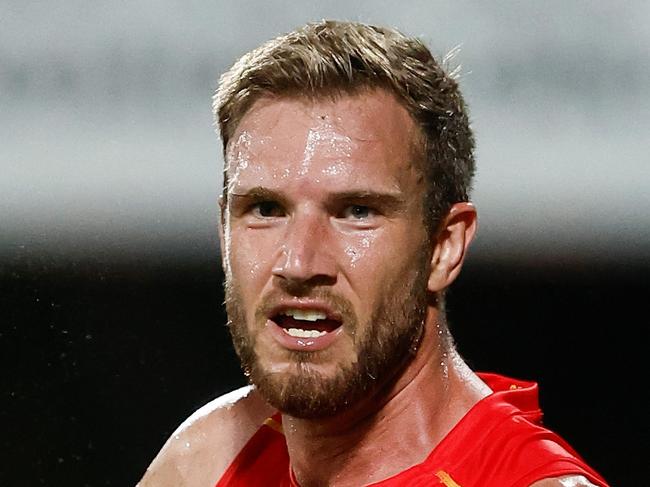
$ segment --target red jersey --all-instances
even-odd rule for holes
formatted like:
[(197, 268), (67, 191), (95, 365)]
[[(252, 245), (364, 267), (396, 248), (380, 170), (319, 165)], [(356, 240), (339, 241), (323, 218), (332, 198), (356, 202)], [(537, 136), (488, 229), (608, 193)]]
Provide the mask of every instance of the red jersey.
[[(477, 403), (453, 428), (422, 463), (413, 466), (389, 478), (369, 485), (373, 487), (420, 486), (465, 487), (527, 487), (540, 479), (572, 475), (582, 475), (598, 486), (607, 487), (605, 480), (585, 463), (575, 451), (559, 436), (541, 426), (542, 413), (538, 404), (538, 387), (536, 383), (516, 380), (494, 374), (480, 373), (480, 377), (494, 392)], [(281, 422), (282, 417), (278, 414), (267, 420), (249, 441), (217, 483), (216, 487), (268, 486), (299, 487), (292, 474)]]

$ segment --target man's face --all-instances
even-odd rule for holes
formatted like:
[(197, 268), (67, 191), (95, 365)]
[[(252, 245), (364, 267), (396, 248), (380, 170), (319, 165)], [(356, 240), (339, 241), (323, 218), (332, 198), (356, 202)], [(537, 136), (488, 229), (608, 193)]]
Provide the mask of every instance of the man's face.
[(226, 277), (226, 302), (234, 344), (247, 374), (268, 401), (282, 411), (297, 417), (320, 417), (336, 414), (386, 384), (412, 356), (423, 329), (430, 252), (421, 209), (425, 184), (413, 161), (412, 143), (417, 130), (407, 111), (389, 94), (380, 90), (313, 102), (302, 98), (262, 98), (245, 114), (227, 150), (229, 184), (223, 218), (223, 254)]

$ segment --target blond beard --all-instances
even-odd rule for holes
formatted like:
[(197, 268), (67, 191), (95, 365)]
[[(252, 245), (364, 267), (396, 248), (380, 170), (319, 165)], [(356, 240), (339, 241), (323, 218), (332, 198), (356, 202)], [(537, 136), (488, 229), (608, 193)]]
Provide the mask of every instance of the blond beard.
[[(427, 300), (427, 278), (426, 267), (420, 266), (408, 280), (396, 280), (384, 295), (389, 297), (379, 303), (368, 322), (360, 327), (350, 302), (322, 287), (312, 288), (301, 286), (298, 293), (293, 289), (282, 292), (282, 296), (299, 294), (324, 300), (343, 316), (344, 331), (353, 337), (355, 356), (349, 365), (338, 365), (336, 373), (331, 377), (325, 377), (310, 366), (316, 352), (288, 351), (297, 371), (290, 374), (272, 374), (262, 366), (255, 348), (255, 336), (249, 332), (238, 287), (229, 279), (226, 283), (226, 306), (229, 318), (228, 326), (245, 374), (270, 404), (285, 414), (301, 418), (320, 418), (334, 416), (364, 398), (369, 398), (395, 378), (416, 353), (423, 332)], [(261, 328), (260, 322), (266, 318), (265, 310), (271, 307), (268, 303), (273, 301), (275, 295), (265, 296), (255, 313), (257, 328)]]

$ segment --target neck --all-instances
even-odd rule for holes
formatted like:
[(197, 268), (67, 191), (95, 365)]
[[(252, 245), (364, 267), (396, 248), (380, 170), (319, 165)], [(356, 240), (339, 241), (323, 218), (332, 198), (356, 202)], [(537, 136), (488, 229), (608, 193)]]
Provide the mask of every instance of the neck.
[(283, 416), (284, 430), (292, 468), (301, 487), (332, 486), (357, 486), (371, 483), (393, 476), (409, 467), (422, 462), (470, 408), (490, 391), (453, 350), (448, 350), (438, 334), (436, 324), (438, 319), (437, 310), (429, 308), (420, 348), (415, 356), (391, 384), (362, 403), (334, 417), (315, 420), (306, 420)]

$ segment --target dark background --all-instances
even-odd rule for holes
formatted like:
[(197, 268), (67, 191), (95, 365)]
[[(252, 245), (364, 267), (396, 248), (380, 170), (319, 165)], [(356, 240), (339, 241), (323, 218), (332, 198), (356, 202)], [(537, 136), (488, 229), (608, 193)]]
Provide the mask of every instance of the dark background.
[[(72, 263), (18, 253), (13, 261), (0, 266), (0, 297), (2, 388), (0, 419), (2, 423), (0, 486), (52, 485), (107, 486), (134, 485), (171, 432), (188, 415), (211, 398), (244, 384), (224, 326), (222, 278), (217, 251), (213, 256), (186, 266), (164, 259), (115, 263), (101, 256)], [(647, 478), (647, 403), (642, 399), (646, 393), (647, 299), (648, 267), (641, 263), (574, 266), (542, 266), (471, 260), (448, 296), (450, 320), (462, 353), (474, 368), (539, 380), (546, 424), (560, 433), (615, 486), (641, 486)]]

